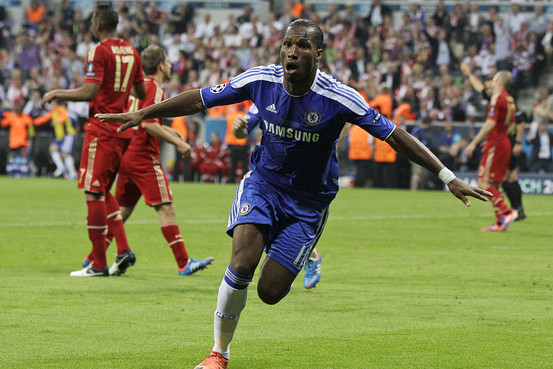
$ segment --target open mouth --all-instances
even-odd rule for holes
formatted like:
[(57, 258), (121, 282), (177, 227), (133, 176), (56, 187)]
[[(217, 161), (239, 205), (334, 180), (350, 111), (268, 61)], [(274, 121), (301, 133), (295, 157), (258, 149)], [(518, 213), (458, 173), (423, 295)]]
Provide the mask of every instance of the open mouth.
[(285, 68), (287, 73), (293, 73), (297, 71), (298, 69), (298, 64), (295, 62), (288, 62), (287, 64), (286, 62)]

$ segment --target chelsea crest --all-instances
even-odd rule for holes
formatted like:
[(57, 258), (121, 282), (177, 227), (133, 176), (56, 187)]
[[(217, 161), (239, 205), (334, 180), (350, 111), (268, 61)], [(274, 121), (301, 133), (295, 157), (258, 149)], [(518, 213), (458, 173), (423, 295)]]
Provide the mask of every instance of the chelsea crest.
[(317, 125), (321, 120), (321, 115), (318, 111), (314, 110), (309, 110), (304, 114), (305, 121), (308, 125), (313, 126)]

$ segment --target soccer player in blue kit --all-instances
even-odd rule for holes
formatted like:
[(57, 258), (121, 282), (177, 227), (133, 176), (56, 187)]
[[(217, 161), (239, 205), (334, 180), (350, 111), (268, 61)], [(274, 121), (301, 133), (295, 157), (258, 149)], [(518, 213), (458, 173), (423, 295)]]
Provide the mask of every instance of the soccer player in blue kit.
[[(227, 83), (205, 88), (186, 91), (172, 98), (132, 113), (96, 115), (104, 122), (123, 122), (119, 131), (138, 125), (144, 119), (190, 115), (211, 107), (250, 100), (258, 107), (263, 120), (261, 142), (250, 155), (251, 169), (240, 182), (230, 211), (227, 232), (233, 238), (231, 259), (218, 292), (217, 306), (214, 316), (214, 347), (197, 369), (223, 369), (228, 367), (229, 346), (247, 299), (247, 288), (265, 250), (267, 255), (261, 266), (257, 288), (259, 299), (268, 304), (276, 304), (287, 295), (293, 282), (319, 238), (327, 220), (329, 206), (338, 191), (338, 167), (335, 145), (346, 122), (358, 125), (374, 136), (389, 143), (395, 150), (439, 176), (447, 185), (451, 193), (469, 206), (468, 195), (484, 201), (492, 194), (484, 190), (470, 186), (457, 178), (426, 147), (404, 130), (400, 129), (369, 106), (359, 93), (319, 70), (317, 66), (323, 52), (323, 35), (316, 23), (306, 19), (299, 19), (292, 22), (287, 28), (282, 41), (280, 53), (281, 65), (272, 65), (252, 68), (232, 79)], [(237, 138), (247, 134), (247, 127), (243, 124), (233, 128)]]

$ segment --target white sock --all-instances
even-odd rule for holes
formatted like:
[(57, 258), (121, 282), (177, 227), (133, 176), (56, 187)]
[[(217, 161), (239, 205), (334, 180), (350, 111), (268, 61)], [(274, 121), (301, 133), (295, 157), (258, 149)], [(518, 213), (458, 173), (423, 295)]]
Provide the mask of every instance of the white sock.
[(62, 162), (61, 156), (59, 151), (51, 151), (51, 156), (55, 165), (56, 165), (56, 171), (60, 172), (63, 171), (64, 167), (63, 160)]
[[(234, 272), (229, 265), (225, 277), (220, 285), (217, 302), (217, 308), (214, 314), (214, 344), (213, 351), (218, 352), (227, 359), (231, 356), (229, 346), (232, 339), (238, 323), (239, 317), (246, 304), (247, 298), (247, 287), (251, 280), (252, 276), (244, 276)], [(236, 281), (237, 276), (243, 277)]]
[(70, 155), (66, 155), (64, 158), (65, 167), (67, 170), (69, 178), (75, 178), (77, 174), (75, 168), (74, 160), (72, 156)]

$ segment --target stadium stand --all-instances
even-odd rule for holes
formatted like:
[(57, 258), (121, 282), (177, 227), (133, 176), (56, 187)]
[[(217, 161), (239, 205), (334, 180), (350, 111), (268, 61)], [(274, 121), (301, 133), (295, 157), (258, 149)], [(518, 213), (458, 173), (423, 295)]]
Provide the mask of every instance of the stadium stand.
[[(141, 51), (150, 44), (159, 44), (167, 50), (173, 65), (172, 79), (165, 87), (168, 97), (191, 88), (203, 87), (226, 80), (255, 65), (277, 63), (280, 38), (284, 27), (297, 16), (308, 17), (318, 22), (327, 36), (321, 69), (365, 93), (368, 100), (375, 98), (383, 88), (389, 89), (394, 97), (393, 108), (409, 106), (407, 117), (415, 117), (403, 125), (409, 131), (425, 117), (433, 119), (433, 129), (441, 132), (444, 122), (451, 121), (465, 141), (484, 120), (486, 106), (458, 69), (461, 62), (470, 63), (480, 79), (487, 80), (497, 68), (511, 70), (515, 78), (515, 91), (519, 107), (531, 117), (537, 89), (545, 86), (551, 75), (553, 48), (553, 6), (530, 1), (520, 5), (505, 1), (499, 4), (495, 1), (430, 1), (421, 6), (415, 1), (328, 2), (318, 1), (301, 3), (276, 0), (247, 2), (235, 1), (211, 2), (143, 1), (112, 1), (120, 16), (118, 34)], [(11, 111), (17, 103), (31, 99), (32, 92), (77, 87), (83, 83), (87, 50), (95, 44), (89, 33), (90, 18), (95, 3), (91, 1), (27, 1), (9, 0), (0, 3), (0, 111)], [(347, 139), (339, 150), (344, 173), (354, 168), (347, 160)], [(0, 173), (5, 173), (6, 147), (0, 147)], [(206, 125), (202, 123), (198, 139), (206, 141)], [(38, 173), (33, 155), (29, 152), (32, 173)], [(164, 152), (165, 164), (169, 167), (173, 154)], [(462, 163), (462, 148), (456, 147), (456, 160)], [(31, 133), (28, 140), (45, 140)], [(532, 146), (526, 145), (522, 149), (529, 155)], [(552, 119), (546, 118), (550, 131)], [(85, 111), (75, 111), (81, 118)], [(458, 169), (467, 168), (459, 163)]]

